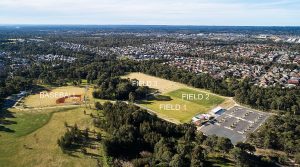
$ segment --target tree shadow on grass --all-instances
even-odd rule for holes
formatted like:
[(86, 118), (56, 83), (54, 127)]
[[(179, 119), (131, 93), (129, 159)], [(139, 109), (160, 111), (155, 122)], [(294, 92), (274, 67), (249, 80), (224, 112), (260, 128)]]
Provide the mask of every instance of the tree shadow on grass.
[[(2, 131), (12, 133), (16, 132), (15, 131), (5, 126), (8, 125), (17, 124), (17, 121), (7, 120), (11, 118), (16, 118), (14, 114), (16, 113), (9, 111), (9, 108), (12, 108), (20, 98), (20, 96), (14, 94), (10, 96), (5, 99), (0, 99), (0, 132)], [(42, 86), (40, 86), (37, 85), (32, 87), (32, 91), (31, 92), (32, 94), (37, 93), (43, 91), (51, 91), (47, 88)]]
[(70, 156), (78, 158), (80, 157), (76, 154), (80, 153), (83, 154), (87, 156), (93, 157), (96, 158), (101, 156), (99, 155), (94, 153), (88, 152), (83, 152), (82, 153), (81, 148), (88, 148), (89, 143), (84, 143), (86, 144), (81, 144), (73, 145), (72, 148), (69, 148), (64, 151), (64, 153), (68, 154)]
[(137, 103), (140, 104), (150, 104), (155, 103), (152, 101), (169, 101), (173, 100), (170, 96), (160, 95), (150, 95), (146, 98), (148, 99), (142, 100), (138, 100)]
[(9, 111), (10, 110), (5, 109), (1, 109), (3, 110), (0, 110), (0, 132), (2, 131), (4, 132), (13, 133), (16, 131), (5, 126), (9, 125), (16, 124), (18, 123), (15, 121), (9, 120), (6, 118), (15, 118), (14, 113)]
[(160, 95), (156, 95), (155, 98), (155, 100), (160, 101), (169, 101), (173, 100), (170, 96)]
[(68, 150), (64, 152), (66, 153), (66, 154), (72, 157), (79, 158), (79, 156), (74, 153), (78, 152), (79, 151), (72, 150)]
[(100, 157), (100, 155), (93, 153), (88, 152), (84, 153), (83, 153), (78, 149), (74, 150), (66, 150), (65, 153), (70, 156), (77, 158), (81, 158), (76, 154), (80, 153), (83, 154), (87, 156), (89, 156), (96, 159), (96, 158)]
[(94, 153), (88, 152), (83, 154), (85, 154), (85, 155), (93, 157), (100, 157), (100, 155)]
[(173, 100), (170, 96), (160, 95), (149, 95), (146, 100), (157, 101), (169, 101)]
[(233, 165), (233, 162), (228, 159), (221, 157), (215, 157), (211, 159), (212, 160), (208, 162), (205, 164), (209, 167), (220, 167), (224, 165), (228, 165), (229, 166)]
[(137, 104), (152, 104), (154, 102), (143, 100), (139, 101), (137, 101)]
[(3, 131), (4, 132), (13, 133), (16, 131), (14, 130), (13, 130), (4, 126), (0, 125), (0, 132)]
[(5, 125), (9, 125), (16, 124), (16, 122), (14, 121), (3, 119), (4, 120), (0, 120), (0, 124)]

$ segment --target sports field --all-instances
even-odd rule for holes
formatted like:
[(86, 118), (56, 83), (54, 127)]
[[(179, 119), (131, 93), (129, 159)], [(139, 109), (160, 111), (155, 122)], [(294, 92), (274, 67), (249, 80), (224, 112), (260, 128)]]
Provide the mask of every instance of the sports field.
[(173, 120), (173, 122), (182, 123), (186, 123), (191, 121), (192, 117), (198, 114), (205, 113), (209, 112), (212, 109), (217, 106), (222, 105), (222, 103), (228, 103), (228, 98), (213, 94), (206, 90), (198, 89), (179, 83), (151, 76), (141, 73), (131, 73), (123, 78), (137, 79), (143, 83), (148, 83), (148, 86), (152, 88), (156, 89), (161, 93), (153, 95), (155, 96), (138, 102), (140, 105), (145, 107), (156, 113), (159, 117), (170, 120)]
[(144, 84), (152, 88), (159, 90), (159, 92), (164, 93), (173, 91), (181, 88), (185, 86), (184, 85), (179, 83), (164, 79), (156, 77), (141, 73), (131, 73), (123, 77), (124, 78), (136, 79), (140, 81), (140, 83), (146, 83)]
[[(24, 105), (28, 108), (47, 107), (72, 104), (81, 104), (84, 98), (85, 93), (85, 88), (83, 87), (67, 86), (63, 86), (65, 87), (59, 87), (52, 89), (49, 91), (42, 91), (30, 96), (26, 97), (23, 101)], [(90, 92), (91, 91), (87, 92), (90, 93)]]

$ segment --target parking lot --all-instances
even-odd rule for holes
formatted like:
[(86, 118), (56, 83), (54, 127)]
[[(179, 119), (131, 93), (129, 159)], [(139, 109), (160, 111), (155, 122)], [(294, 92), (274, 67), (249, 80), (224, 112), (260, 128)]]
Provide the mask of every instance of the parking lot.
[(232, 142), (234, 144), (241, 141), (244, 142), (246, 139), (247, 134), (251, 133), (255, 131), (266, 121), (270, 114), (266, 113), (252, 110), (244, 107), (236, 106), (226, 111), (223, 114), (218, 117), (213, 121), (207, 123), (200, 128), (200, 132), (201, 131), (206, 135), (212, 135), (214, 134), (218, 136), (225, 137), (229, 138)]

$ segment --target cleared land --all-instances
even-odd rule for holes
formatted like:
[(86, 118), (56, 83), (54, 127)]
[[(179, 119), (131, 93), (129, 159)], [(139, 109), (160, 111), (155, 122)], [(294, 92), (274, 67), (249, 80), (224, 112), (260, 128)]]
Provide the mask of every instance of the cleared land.
[(186, 88), (182, 88), (159, 96), (151, 100), (144, 100), (140, 102), (140, 104), (152, 110), (156, 111), (157, 114), (161, 116), (174, 119), (182, 123), (190, 122), (192, 117), (198, 114), (202, 113), (206, 113), (216, 106), (224, 101), (224, 99), (223, 98), (212, 95), (210, 95), (208, 99), (204, 98), (200, 100), (201, 99), (194, 100), (186, 99), (182, 99), (182, 95), (185, 94), (196, 94), (194, 95), (203, 94), (204, 97), (207, 94), (200, 91), (198, 91)]
[[(91, 95), (92, 89), (91, 89), (86, 93), (89, 100), (87, 105), (69, 105), (69, 103), (61, 104), (56, 104), (56, 99), (45, 99), (40, 103), (39, 94), (27, 96), (24, 102), (21, 102), (23, 106), (32, 106), (23, 108), (20, 107), (0, 110), (4, 119), (1, 120), (3, 126), (0, 127), (0, 166), (10, 167), (21, 166), (43, 167), (52, 166), (74, 167), (89, 166), (97, 166), (97, 158), (104, 162), (104, 166), (108, 166), (106, 163), (106, 157), (101, 144), (91, 140), (90, 144), (94, 145), (97, 149), (91, 149), (86, 146), (87, 154), (83, 154), (80, 150), (75, 150), (69, 155), (63, 153), (57, 144), (57, 140), (64, 134), (67, 129), (65, 126), (65, 121), (70, 126), (74, 126), (75, 122), (78, 125), (79, 129), (89, 128), (89, 134), (91, 138), (95, 138), (94, 130), (97, 132), (101, 132), (103, 138), (107, 135), (99, 129), (94, 127), (91, 118), (90, 113), (101, 115), (101, 111), (95, 111), (89, 107), (93, 107), (93, 100)], [(54, 88), (51, 92), (66, 92), (80, 94), (84, 94), (85, 87), (80, 87), (69, 86), (65, 87)], [(85, 109), (86, 114), (83, 113)]]
[[(63, 154), (57, 143), (57, 139), (60, 138), (67, 129), (64, 125), (65, 122), (72, 126), (76, 123), (80, 129), (90, 128), (90, 135), (93, 136), (92, 132), (94, 128), (92, 124), (92, 120), (89, 113), (94, 113), (95, 111), (76, 107), (78, 108), (59, 109), (53, 110), (46, 110), (42, 113), (26, 113), (13, 110), (9, 112), (14, 112), (14, 118), (9, 118), (6, 120), (14, 123), (6, 126), (7, 131), (0, 131), (0, 166), (12, 167), (19, 166), (39, 166), (43, 167), (50, 166), (96, 166), (97, 161), (89, 155), (85, 155), (78, 151), (72, 153), (72, 155)], [(98, 156), (101, 156), (101, 151), (87, 148), (88, 153)], [(87, 114), (83, 114), (83, 110), (86, 110)], [(102, 148), (99, 143), (97, 147)]]
[[(61, 87), (55, 88), (49, 91), (43, 91), (39, 93), (32, 95), (29, 96), (24, 99), (24, 106), (31, 108), (46, 107), (62, 105), (61, 103), (57, 103), (57, 100), (66, 96), (79, 95), (83, 96), (82, 97), (81, 101), (82, 100), (85, 93), (85, 88), (83, 87), (65, 86), (66, 87)], [(72, 98), (67, 98), (65, 102), (65, 104), (74, 104), (74, 103), (79, 101), (78, 99)]]
[(165, 93), (179, 89), (183, 87), (184, 85), (179, 83), (164, 79), (156, 77), (151, 76), (146, 74), (140, 73), (131, 73), (123, 77), (125, 78), (136, 79), (140, 81), (140, 83), (145, 83), (145, 85), (158, 90), (161, 94)]
[[(154, 112), (160, 117), (167, 120), (172, 120), (172, 122), (183, 123), (190, 122), (192, 117), (198, 114), (210, 112), (209, 111), (213, 108), (226, 102), (226, 106), (234, 104), (232, 99), (213, 94), (207, 91), (200, 89), (193, 88), (183, 84), (151, 76), (141, 73), (132, 73), (123, 77), (125, 78), (136, 79), (143, 83), (148, 83), (148, 87), (156, 89), (161, 93), (158, 96), (156, 93), (155, 97), (146, 100), (138, 101), (139, 105), (143, 106), (149, 109)], [(192, 95), (192, 97), (187, 97), (188, 95)]]

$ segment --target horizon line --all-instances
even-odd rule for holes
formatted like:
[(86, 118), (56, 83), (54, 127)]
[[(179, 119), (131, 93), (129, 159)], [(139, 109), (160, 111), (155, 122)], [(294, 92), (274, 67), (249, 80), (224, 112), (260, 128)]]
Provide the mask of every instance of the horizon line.
[(34, 23), (22, 23), (6, 24), (0, 23), (0, 26), (166, 26), (173, 27), (177, 26), (190, 27), (201, 27), (199, 26), (206, 27), (300, 27), (300, 25), (208, 25), (186, 24), (177, 24), (179, 25), (171, 24), (76, 24), (61, 24), (43, 23), (38, 24)]

